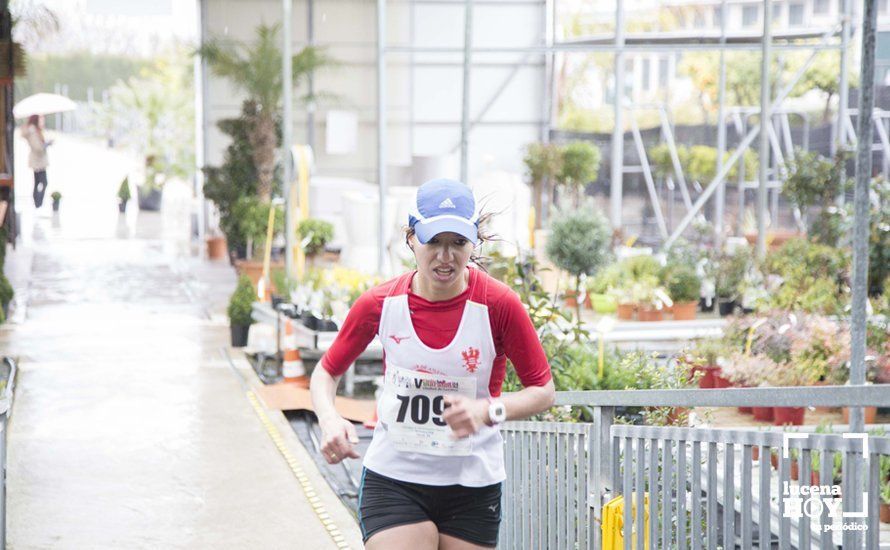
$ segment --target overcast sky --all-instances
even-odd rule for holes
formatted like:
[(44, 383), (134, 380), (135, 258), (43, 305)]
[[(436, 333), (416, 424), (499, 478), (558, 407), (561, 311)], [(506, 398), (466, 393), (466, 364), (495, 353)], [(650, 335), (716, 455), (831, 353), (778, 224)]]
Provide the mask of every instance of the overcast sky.
[(86, 50), (98, 53), (115, 53), (142, 56), (148, 56), (176, 42), (192, 43), (197, 35), (197, 2), (193, 0), (13, 0), (12, 7), (15, 12), (21, 14), (40, 14), (42, 7), (50, 10), (60, 23), (57, 32), (40, 33), (43, 38), (36, 39), (32, 36), (23, 40), (29, 53), (62, 53), (75, 50)]

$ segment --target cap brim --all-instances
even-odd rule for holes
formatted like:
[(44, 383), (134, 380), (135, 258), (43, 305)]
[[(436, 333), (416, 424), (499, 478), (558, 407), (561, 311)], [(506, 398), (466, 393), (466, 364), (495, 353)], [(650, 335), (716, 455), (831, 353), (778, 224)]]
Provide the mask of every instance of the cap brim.
[(448, 232), (456, 233), (466, 238), (475, 245), (478, 244), (478, 231), (476, 226), (473, 222), (454, 219), (441, 219), (425, 223), (422, 221), (416, 223), (414, 227), (416, 236), (421, 243), (425, 244), (438, 234)]

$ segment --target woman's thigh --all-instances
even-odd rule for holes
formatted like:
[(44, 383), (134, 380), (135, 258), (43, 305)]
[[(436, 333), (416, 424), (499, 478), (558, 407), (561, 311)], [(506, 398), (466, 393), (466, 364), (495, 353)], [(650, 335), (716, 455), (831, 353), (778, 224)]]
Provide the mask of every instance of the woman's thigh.
[(489, 550), (494, 547), (480, 545), (446, 534), (439, 534), (439, 543), (438, 550)]
[(374, 533), (365, 543), (366, 550), (435, 550), (440, 547), (440, 537), (436, 526), (430, 521), (389, 527)]

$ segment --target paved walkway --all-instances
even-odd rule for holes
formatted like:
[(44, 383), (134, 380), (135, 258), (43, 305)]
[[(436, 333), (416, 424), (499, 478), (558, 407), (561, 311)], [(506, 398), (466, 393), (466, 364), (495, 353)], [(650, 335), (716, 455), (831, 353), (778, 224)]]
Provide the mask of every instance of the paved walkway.
[[(54, 158), (57, 174), (69, 174), (64, 183), (62, 213), (52, 217), (48, 203), (37, 214), (23, 208), (24, 235), (18, 250), (9, 254), (9, 268), (19, 296), (12, 322), (0, 327), (0, 351), (18, 357), (20, 370), (9, 435), (8, 480), (8, 542), (10, 548), (337, 548), (291, 470), (300, 465), (344, 538), (354, 549), (361, 546), (356, 522), (327, 487), (280, 413), (268, 413), (295, 461), (289, 467), (247, 398), (243, 378), (249, 385), (254, 378), (242, 356), (234, 355), (240, 377), (221, 353), (229, 340), (223, 307), (236, 278), (227, 264), (212, 264), (189, 257), (187, 212), (173, 188), (165, 215), (132, 212), (120, 219), (114, 211), (114, 190), (121, 179), (112, 174), (99, 183), (77, 180), (76, 167), (100, 165), (101, 147), (57, 140), (54, 151), (68, 149), (68, 158)], [(20, 206), (30, 198), (27, 187), (19, 186)]]

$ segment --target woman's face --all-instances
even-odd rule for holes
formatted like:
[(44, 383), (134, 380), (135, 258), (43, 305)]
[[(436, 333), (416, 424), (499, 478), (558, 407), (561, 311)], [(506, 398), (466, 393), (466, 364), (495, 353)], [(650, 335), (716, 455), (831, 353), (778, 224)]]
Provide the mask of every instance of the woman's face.
[(419, 274), (434, 288), (438, 290), (446, 290), (462, 284), (465, 269), (468, 264), (474, 246), (468, 239), (456, 233), (447, 232), (436, 235), (425, 244), (421, 244), (415, 235), (411, 237), (412, 246), (415, 256)]

